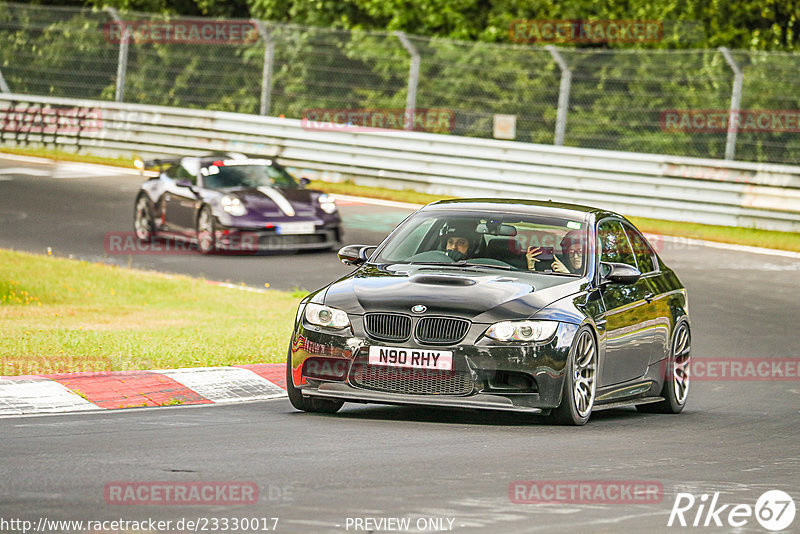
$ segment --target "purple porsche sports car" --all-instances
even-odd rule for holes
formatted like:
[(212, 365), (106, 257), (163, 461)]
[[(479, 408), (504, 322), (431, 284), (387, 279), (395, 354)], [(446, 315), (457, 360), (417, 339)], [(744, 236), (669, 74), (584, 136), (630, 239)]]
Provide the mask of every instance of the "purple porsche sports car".
[(158, 175), (143, 183), (135, 201), (134, 227), (137, 238), (142, 241), (149, 241), (158, 236), (196, 243), (201, 253), (208, 254), (220, 250), (253, 252), (267, 250), (326, 248), (338, 247), (341, 239), (340, 218), (333, 197), (304, 187), (310, 182), (306, 179), (297, 180), (273, 159), (252, 159), (240, 154), (218, 155), (155, 160), (147, 162), (136, 161), (139, 169), (157, 167)]

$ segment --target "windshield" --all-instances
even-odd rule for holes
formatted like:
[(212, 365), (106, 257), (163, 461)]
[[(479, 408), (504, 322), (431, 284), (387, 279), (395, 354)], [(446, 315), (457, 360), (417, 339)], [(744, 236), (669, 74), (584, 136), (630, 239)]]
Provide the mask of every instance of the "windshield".
[(264, 187), (298, 188), (298, 184), (292, 176), (282, 167), (274, 164), (268, 160), (220, 160), (201, 168), (205, 188), (217, 189), (249, 187), (251, 188)]
[(389, 239), (373, 262), (379, 263), (450, 264), (498, 267), (509, 270), (532, 272), (541, 272), (581, 277), (585, 272), (587, 234), (586, 225), (583, 221), (540, 216), (509, 214), (498, 215), (432, 212), (420, 212), (407, 220)]

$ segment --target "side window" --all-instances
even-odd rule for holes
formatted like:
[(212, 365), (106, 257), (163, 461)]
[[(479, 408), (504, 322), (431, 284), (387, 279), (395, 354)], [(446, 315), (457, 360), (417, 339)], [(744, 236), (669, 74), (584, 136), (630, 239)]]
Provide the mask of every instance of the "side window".
[(598, 226), (598, 236), (600, 255), (600, 261), (605, 262), (623, 263), (634, 267), (638, 267), (636, 262), (631, 246), (620, 222), (616, 220), (607, 220), (602, 222)]
[[(409, 232), (399, 241), (399, 245), (386, 256), (387, 261), (401, 261), (426, 250), (421, 250), (424, 239), (437, 219), (429, 218), (418, 225)], [(435, 250), (439, 247), (435, 247), (427, 250)], [(438, 245), (438, 238), (436, 242)]]
[(184, 166), (179, 164), (176, 164), (169, 167), (165, 172), (168, 177), (174, 180), (186, 180), (194, 184), (198, 183), (197, 182), (197, 177), (188, 171)]
[(654, 253), (644, 237), (635, 229), (629, 225), (625, 224), (624, 226), (626, 233), (630, 239), (640, 272), (644, 274), (652, 272), (656, 270), (655, 266)]

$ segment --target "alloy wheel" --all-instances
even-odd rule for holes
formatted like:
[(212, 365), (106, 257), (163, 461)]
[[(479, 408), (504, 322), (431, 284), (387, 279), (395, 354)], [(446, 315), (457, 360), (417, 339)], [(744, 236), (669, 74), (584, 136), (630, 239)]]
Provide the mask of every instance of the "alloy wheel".
[(691, 345), (691, 341), (688, 328), (685, 323), (682, 323), (675, 335), (675, 342), (673, 351), (672, 374), (672, 379), (675, 383), (673, 388), (675, 400), (678, 404), (684, 404), (688, 395), (690, 380), (689, 372)]
[(578, 341), (573, 368), (573, 398), (576, 411), (580, 417), (585, 417), (589, 415), (592, 409), (594, 401), (596, 388), (596, 373), (597, 365), (595, 344), (593, 337), (589, 331), (583, 331)]

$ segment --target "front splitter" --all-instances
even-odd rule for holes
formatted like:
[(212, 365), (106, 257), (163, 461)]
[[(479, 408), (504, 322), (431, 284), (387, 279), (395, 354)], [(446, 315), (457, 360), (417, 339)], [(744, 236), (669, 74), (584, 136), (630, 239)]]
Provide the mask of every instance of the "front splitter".
[(302, 389), (303, 395), (308, 396), (381, 404), (404, 405), (416, 405), (506, 411), (533, 414), (542, 414), (542, 409), (514, 405), (508, 398), (493, 395), (479, 394), (466, 397), (462, 397), (439, 395), (408, 395), (356, 389), (342, 383), (323, 383), (317, 388)]

